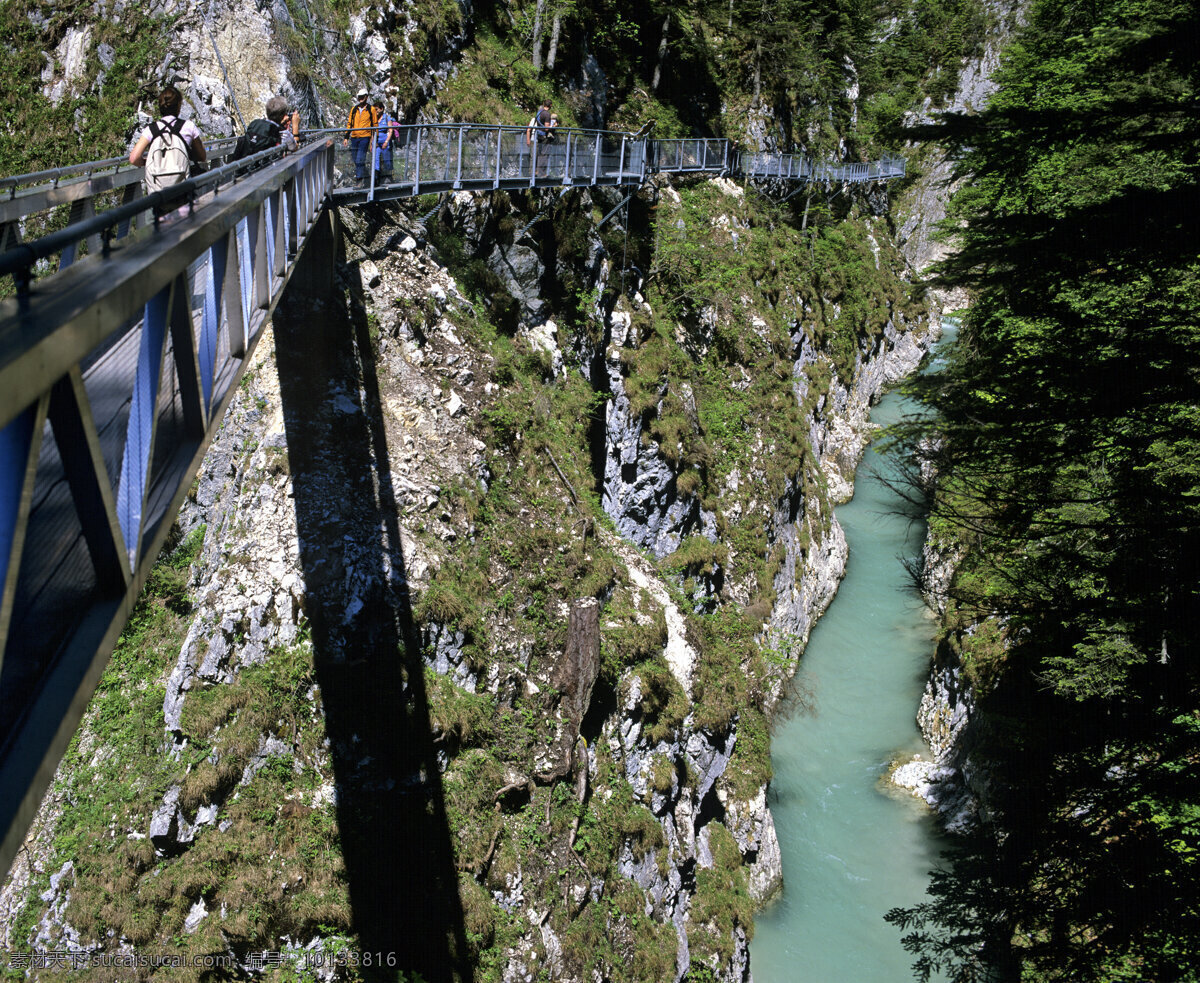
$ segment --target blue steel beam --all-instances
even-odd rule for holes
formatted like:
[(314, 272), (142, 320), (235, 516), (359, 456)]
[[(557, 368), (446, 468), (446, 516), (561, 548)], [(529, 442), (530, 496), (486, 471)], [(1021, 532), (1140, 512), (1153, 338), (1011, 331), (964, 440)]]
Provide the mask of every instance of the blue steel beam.
[(11, 614), (31, 498), (36, 462), (39, 454), (49, 399), (48, 395), (27, 408), (0, 431), (0, 673), (3, 669), (4, 643)]

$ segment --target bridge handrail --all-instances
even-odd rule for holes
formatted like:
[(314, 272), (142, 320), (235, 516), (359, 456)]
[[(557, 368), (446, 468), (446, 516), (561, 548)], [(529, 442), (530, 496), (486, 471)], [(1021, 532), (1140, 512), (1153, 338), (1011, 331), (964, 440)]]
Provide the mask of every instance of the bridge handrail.
[(197, 208), (195, 215), (129, 236), (106, 257), (92, 255), (41, 282), (26, 302), (0, 300), (0, 659), (0, 871), (15, 854), (154, 561), (255, 348), (313, 233), (325, 242), (323, 265), (309, 252), (309, 278), (325, 276), (326, 290), (333, 285), (333, 231), (325, 216), (334, 149), (325, 141), (273, 162)]
[(22, 286), (21, 273), (28, 271), (37, 261), (55, 255), (71, 244), (93, 235), (100, 235), (107, 251), (108, 230), (137, 215), (153, 210), (156, 215), (192, 201), (207, 190), (217, 191), (225, 183), (236, 184), (239, 179), (283, 155), (282, 148), (275, 147), (188, 179), (166, 189), (140, 197), (131, 202), (116, 206), (35, 240), (20, 244), (0, 254), (0, 275), (12, 274), (18, 278), (18, 291)]
[[(444, 130), (448, 131), (483, 130), (524, 133), (529, 128), (523, 125), (507, 124), (486, 124), (466, 122), (440, 123), (395, 124), (391, 127), (402, 132), (420, 130)], [(631, 140), (640, 139), (634, 133), (626, 131), (559, 126), (552, 129), (557, 140), (558, 135), (573, 134), (604, 137), (617, 140), (624, 138)], [(303, 131), (301, 135), (308, 138), (332, 137), (345, 134), (350, 128), (346, 126), (327, 128)], [(390, 127), (354, 127), (355, 130), (369, 130), (379, 134)]]
[[(733, 142), (725, 138), (699, 137), (683, 138), (657, 138), (649, 140), (651, 148), (650, 155), (655, 171), (677, 173), (718, 171), (725, 172), (730, 171), (735, 153)], [(692, 167), (685, 161), (685, 152), (690, 148), (695, 149), (691, 156), (701, 162)], [(668, 157), (676, 161), (672, 166), (667, 163)], [(710, 150), (718, 151), (710, 155)], [(714, 160), (710, 166), (710, 157)]]
[(830, 162), (816, 161), (802, 155), (744, 151), (739, 154), (738, 169), (748, 177), (764, 178), (820, 180), (858, 182), (905, 176), (906, 171), (906, 160), (902, 156), (886, 157), (871, 162)]
[[(58, 187), (64, 178), (85, 175), (90, 178), (97, 173), (111, 169), (116, 173), (124, 169), (129, 170), (142, 169), (129, 163), (129, 155), (127, 153), (121, 156), (92, 161), (8, 177), (0, 177), (0, 192), (7, 193), (8, 201), (18, 197), (18, 189), (23, 185), (36, 185), (49, 184), (53, 187)], [(206, 149), (210, 156), (222, 156), (233, 148), (237, 141), (236, 137), (215, 138), (211, 143), (206, 144)], [(39, 189), (35, 188), (26, 189), (29, 194)]]
[[(629, 179), (644, 180), (647, 172), (732, 174), (747, 178), (856, 183), (904, 176), (905, 158), (889, 157), (866, 163), (817, 162), (803, 155), (740, 151), (726, 138), (702, 137), (652, 139), (642, 133), (577, 127), (555, 127), (558, 153), (531, 146), (529, 154), (552, 161), (551, 169), (539, 168), (501, 176), (500, 141), (525, 152), (521, 140), (530, 127), (504, 123), (433, 122), (361, 128), (376, 134), (399, 131), (398, 152), (416, 146), (416, 171), (409, 181), (388, 182), (393, 197), (397, 188), (407, 187), (410, 194), (420, 193), (422, 184), (442, 190), (471, 186), (477, 191), (482, 180), (495, 186), (544, 186), (557, 176), (557, 166), (566, 166), (565, 183), (570, 185), (582, 177), (588, 183), (629, 183)], [(126, 202), (92, 216), (76, 202), (66, 228), (0, 253), (0, 276), (13, 274), (19, 294), (27, 289), (30, 272), (35, 264), (60, 252), (63, 266), (73, 261), (77, 244), (87, 239), (92, 251), (107, 252), (114, 227), (120, 226), (118, 237), (124, 235), (135, 217), (152, 211), (156, 218), (178, 204), (183, 204), (277, 158), (283, 150), (274, 148), (232, 164), (227, 164), (161, 192), (135, 197), (140, 188), (126, 188)], [(122, 173), (121, 185), (138, 180), (126, 158), (112, 158), (0, 180), (0, 191), (31, 180), (52, 179), (54, 188), (69, 189), (107, 175)], [(467, 175), (462, 162), (463, 134), (497, 134), (495, 165), (484, 173)], [(447, 148), (446, 173), (432, 179), (421, 174), (421, 143), (439, 132)], [(597, 144), (591, 174), (574, 172), (573, 146), (590, 140)], [(621, 141), (621, 165), (600, 177), (601, 142)], [(336, 140), (350, 130), (345, 126), (304, 131), (304, 138)], [(226, 137), (213, 142), (213, 157), (229, 152), (236, 141)], [(458, 134), (459, 154), (451, 175), (450, 135)], [(374, 167), (369, 188), (357, 192), (371, 201), (375, 196)], [(41, 192), (50, 195), (45, 184), (26, 191), (17, 201)], [(61, 183), (63, 176), (89, 174), (81, 181)], [(334, 197), (354, 196), (354, 190), (339, 189)], [(15, 199), (0, 197), (0, 205)]]
[[(646, 141), (652, 149), (650, 157), (659, 166), (667, 146), (682, 148), (689, 144), (704, 147), (707, 163), (707, 147), (722, 146), (723, 166), (663, 168), (673, 170), (739, 170), (750, 176), (758, 176), (757, 171), (771, 172), (763, 175), (780, 177), (809, 176), (821, 179), (838, 179), (833, 176), (855, 173), (856, 169), (866, 167), (870, 175), (856, 180), (901, 176), (905, 173), (905, 158), (887, 157), (868, 163), (847, 163), (819, 162), (803, 155), (740, 151), (727, 138), (701, 137), (648, 139), (628, 131), (606, 130), (577, 127), (555, 127), (555, 135), (603, 136), (610, 138)], [(49, 182), (53, 187), (58, 187), (63, 178), (82, 174), (90, 177), (111, 167), (115, 174), (125, 168), (132, 168), (126, 155), (0, 179), (0, 192), (8, 191), (9, 201), (17, 196), (17, 188), (23, 185)], [(488, 129), (501, 132), (524, 133), (529, 127), (515, 124), (483, 124), (466, 122), (398, 124), (391, 127), (400, 131)], [(335, 138), (348, 132), (348, 126), (304, 130), (306, 138)], [(213, 157), (232, 150), (237, 138), (216, 138), (209, 147)], [(754, 162), (770, 158), (771, 164), (761, 168), (755, 167)], [(377, 134), (389, 128), (365, 128)]]

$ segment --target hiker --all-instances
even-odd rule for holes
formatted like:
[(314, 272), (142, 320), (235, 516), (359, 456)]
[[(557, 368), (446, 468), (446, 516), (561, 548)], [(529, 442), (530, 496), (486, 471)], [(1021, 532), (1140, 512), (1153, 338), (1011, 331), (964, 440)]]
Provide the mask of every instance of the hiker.
[(390, 183), (393, 178), (393, 145), (396, 141), (395, 122), (393, 118), (387, 111), (382, 99), (376, 99), (374, 103), (378, 128), (376, 139), (377, 148), (375, 154), (376, 183)]
[(563, 165), (565, 156), (565, 148), (561, 143), (556, 129), (559, 125), (559, 118), (556, 113), (552, 113), (545, 137), (546, 143), (550, 145), (547, 157), (547, 165), (551, 174), (557, 174), (559, 168)]
[(372, 147), (372, 139), (378, 120), (374, 108), (368, 104), (369, 91), (364, 88), (359, 90), (356, 96), (356, 104), (350, 111), (347, 130), (343, 142), (343, 147), (349, 146), (355, 163), (355, 177), (358, 187), (363, 187), (366, 180), (366, 163)]
[(182, 106), (182, 95), (174, 85), (166, 85), (156, 98), (160, 117), (145, 128), (129, 155), (129, 162), (135, 166), (144, 166), (146, 170), (144, 181), (147, 193), (152, 193), (184, 181), (193, 169), (200, 170), (208, 159), (200, 131), (191, 120), (182, 120), (179, 116)]
[(526, 129), (525, 138), (526, 146), (530, 147), (538, 165), (538, 175), (544, 175), (546, 170), (545, 165), (545, 142), (550, 132), (552, 114), (550, 99), (544, 99), (541, 106), (529, 123)]
[(288, 113), (288, 101), (281, 96), (274, 96), (267, 101), (265, 108), (266, 117), (253, 120), (247, 125), (245, 134), (240, 137), (230, 160), (236, 161), (274, 147), (282, 146), (286, 154), (294, 151), (298, 148), (299, 112)]

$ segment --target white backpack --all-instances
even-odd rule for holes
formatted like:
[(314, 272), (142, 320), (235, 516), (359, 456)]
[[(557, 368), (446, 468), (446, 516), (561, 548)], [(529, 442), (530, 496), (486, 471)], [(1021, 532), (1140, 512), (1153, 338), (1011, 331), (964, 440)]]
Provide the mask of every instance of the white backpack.
[(185, 121), (177, 117), (170, 123), (161, 120), (150, 123), (151, 141), (146, 154), (144, 183), (147, 193), (152, 193), (182, 182), (188, 177), (191, 163), (189, 148), (182, 134)]

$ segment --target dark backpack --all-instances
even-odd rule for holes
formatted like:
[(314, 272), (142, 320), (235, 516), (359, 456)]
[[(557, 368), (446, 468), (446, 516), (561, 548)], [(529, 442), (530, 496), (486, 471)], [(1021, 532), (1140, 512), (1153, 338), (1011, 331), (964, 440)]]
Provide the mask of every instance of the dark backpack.
[(272, 121), (265, 119), (255, 119), (248, 125), (245, 134), (239, 137), (233, 154), (229, 160), (235, 161), (279, 145), (282, 141), (280, 127)]

